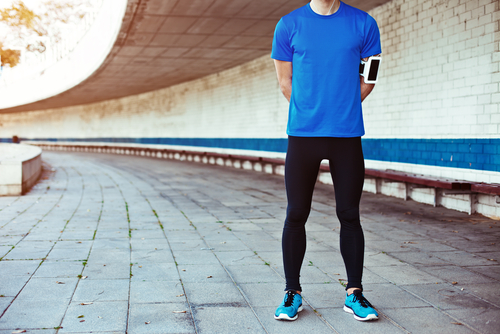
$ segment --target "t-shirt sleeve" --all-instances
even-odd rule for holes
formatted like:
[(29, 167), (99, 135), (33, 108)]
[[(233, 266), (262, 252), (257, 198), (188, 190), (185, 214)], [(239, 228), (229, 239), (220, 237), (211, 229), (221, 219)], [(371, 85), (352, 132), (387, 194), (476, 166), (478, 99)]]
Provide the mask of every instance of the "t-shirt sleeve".
[(276, 27), (274, 34), (271, 57), (273, 59), (284, 61), (288, 61), (291, 62), (293, 58), (293, 52), (292, 48), (290, 44), (290, 39), (287, 27), (281, 18)]
[(364, 36), (363, 45), (361, 53), (361, 58), (365, 58), (382, 53), (380, 39), (380, 34), (379, 29), (376, 22), (374, 18), (369, 15), (367, 15), (364, 28)]

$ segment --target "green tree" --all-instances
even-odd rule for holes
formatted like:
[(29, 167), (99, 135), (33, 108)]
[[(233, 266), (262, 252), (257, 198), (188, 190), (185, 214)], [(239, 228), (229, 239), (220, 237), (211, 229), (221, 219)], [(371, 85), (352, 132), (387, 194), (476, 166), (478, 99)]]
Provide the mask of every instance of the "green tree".
[[(0, 54), (2, 66), (8, 65), (14, 68), (19, 62), (21, 53), (18, 49), (24, 49), (28, 52), (34, 52), (43, 53), (47, 48), (45, 40), (50, 39), (53, 44), (61, 42), (61, 33), (67, 23), (81, 20), (85, 15), (85, 5), (89, 5), (87, 0), (74, 1), (58, 1), (52, 0), (43, 3), (44, 13), (36, 13), (25, 5), (22, 0), (18, 0), (13, 2), (11, 6), (0, 10), (0, 25), (8, 32), (0, 42)], [(3, 47), (8, 44), (10, 45), (15, 44), (17, 49)]]

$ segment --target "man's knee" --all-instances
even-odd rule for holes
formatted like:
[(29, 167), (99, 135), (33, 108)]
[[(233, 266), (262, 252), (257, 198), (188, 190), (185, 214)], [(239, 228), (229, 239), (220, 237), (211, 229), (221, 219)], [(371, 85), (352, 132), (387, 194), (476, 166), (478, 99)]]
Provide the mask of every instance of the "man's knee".
[(342, 227), (351, 228), (352, 228), (356, 229), (361, 227), (360, 223), (360, 219), (359, 208), (353, 208), (344, 210), (341, 211), (337, 210), (337, 217), (338, 217)]
[(287, 211), (287, 215), (285, 223), (285, 227), (303, 227), (306, 222), (308, 218), (310, 212), (310, 208), (288, 208)]

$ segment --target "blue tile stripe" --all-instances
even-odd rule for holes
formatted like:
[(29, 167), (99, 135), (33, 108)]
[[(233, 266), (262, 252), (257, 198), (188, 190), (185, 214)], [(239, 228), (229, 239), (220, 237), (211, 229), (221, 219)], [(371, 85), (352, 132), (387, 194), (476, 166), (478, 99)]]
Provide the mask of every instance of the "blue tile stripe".
[(363, 139), (363, 147), (365, 158), (375, 160), (415, 164), (491, 171), (495, 171), (500, 172), (500, 139)]
[[(363, 143), (363, 150), (366, 159), (435, 166), (449, 167), (500, 172), (500, 139), (376, 139), (364, 138)], [(172, 145), (198, 147), (206, 147), (277, 152), (286, 152), (287, 144), (287, 139), (265, 138), (38, 138), (34, 139), (22, 138), (21, 140), (47, 141), (124, 143)], [(0, 138), (0, 142), (12, 142), (11, 138)]]

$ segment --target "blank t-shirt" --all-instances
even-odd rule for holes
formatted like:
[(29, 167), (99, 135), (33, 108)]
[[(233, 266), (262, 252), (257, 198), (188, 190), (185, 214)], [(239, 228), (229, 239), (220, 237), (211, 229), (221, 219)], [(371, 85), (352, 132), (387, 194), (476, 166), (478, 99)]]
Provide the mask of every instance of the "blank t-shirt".
[(376, 21), (365, 12), (342, 3), (337, 12), (331, 15), (325, 16), (315, 13), (308, 4), (281, 18), (276, 27), (273, 43), (271, 58), (291, 62), (293, 67), (292, 82), (292, 93), (290, 101), (287, 134), (291, 136), (308, 137), (358, 137), (364, 135), (361, 101), (359, 67), (360, 59), (381, 53), (380, 36)]

